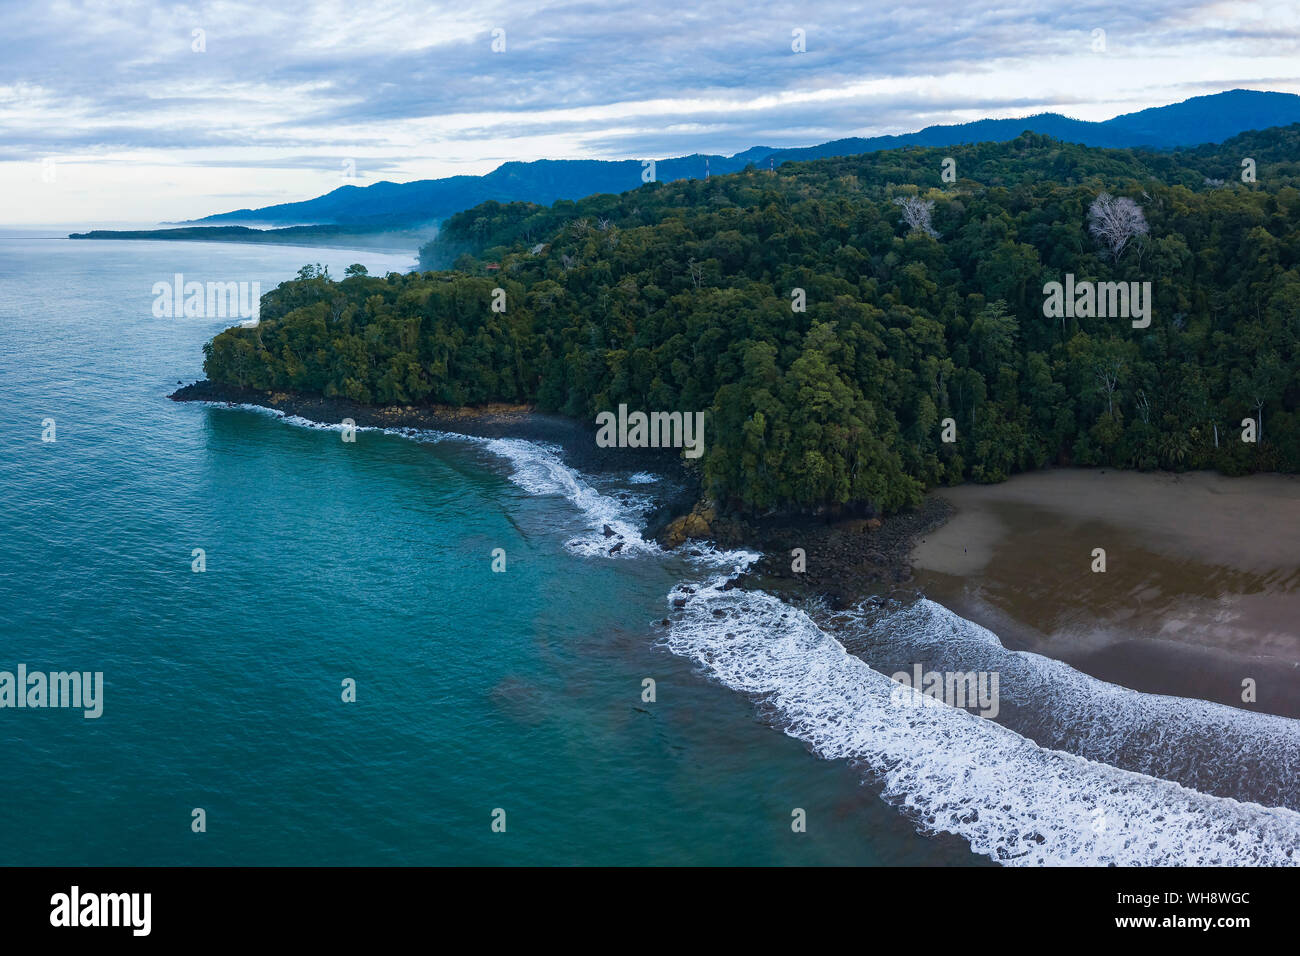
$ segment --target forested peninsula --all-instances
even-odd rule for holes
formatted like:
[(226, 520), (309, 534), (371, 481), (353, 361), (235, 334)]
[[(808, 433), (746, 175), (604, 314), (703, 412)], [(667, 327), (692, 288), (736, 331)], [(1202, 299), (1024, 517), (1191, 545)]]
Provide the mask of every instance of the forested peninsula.
[[(225, 330), (205, 346), (207, 378), (218, 386), (286, 391), (381, 405), (524, 403), (584, 420), (616, 408), (708, 413), (704, 455), (695, 463), (705, 494), (739, 513), (835, 511), (848, 506), (887, 513), (914, 506), (929, 487), (991, 481), (1052, 464), (1243, 473), (1300, 470), (1300, 124), (1241, 135), (1220, 145), (1165, 152), (1087, 148), (1029, 132), (1007, 143), (894, 150), (667, 183), (545, 206), (487, 202), (450, 218), (420, 256), (424, 272), (333, 278), (311, 267), (263, 297), (260, 326)], [(1045, 287), (1068, 279), (1071, 289), (1093, 283), (1149, 284), (1149, 325), (1087, 307), (1045, 315)], [(1123, 242), (1097, 223), (1098, 197), (1141, 220)]]

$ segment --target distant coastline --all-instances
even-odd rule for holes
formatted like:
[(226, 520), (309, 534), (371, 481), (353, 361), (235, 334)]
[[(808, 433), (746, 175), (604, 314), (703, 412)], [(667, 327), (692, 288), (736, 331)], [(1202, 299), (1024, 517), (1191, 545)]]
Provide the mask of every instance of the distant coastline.
[(268, 243), (294, 246), (344, 248), (395, 253), (411, 253), (413, 265), (415, 258), (414, 250), (436, 233), (436, 228), (384, 228), (338, 225), (308, 225), (263, 229), (232, 225), (133, 230), (95, 230), (68, 234), (67, 238), (75, 240), (121, 240)]

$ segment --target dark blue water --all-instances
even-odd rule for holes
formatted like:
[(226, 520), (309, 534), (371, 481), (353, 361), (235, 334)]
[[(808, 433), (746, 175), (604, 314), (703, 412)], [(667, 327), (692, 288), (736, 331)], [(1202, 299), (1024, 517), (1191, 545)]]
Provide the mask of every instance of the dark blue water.
[[(922, 837), (843, 761), (826, 761), (756, 719), (752, 701), (702, 677), (690, 662), (659, 647), (669, 590), (702, 570), (653, 552), (612, 559), (583, 554), (594, 513), (574, 501), (552, 459), (469, 441), (419, 441), (367, 431), (348, 444), (334, 431), (298, 427), (254, 411), (175, 404), (165, 395), (201, 375), (201, 346), (229, 320), (154, 318), (152, 285), (179, 272), (199, 281), (259, 280), (265, 292), (309, 261), (327, 263), (335, 276), (355, 260), (377, 273), (408, 268), (411, 256), (256, 246), (0, 239), (0, 669), (103, 671), (103, 716), (58, 709), (0, 709), (0, 864), (968, 863), (976, 860), (962, 839)], [(587, 488), (609, 496), (653, 492), (653, 484), (591, 479)], [(807, 833), (790, 831), (794, 807), (807, 811)], [(207, 832), (191, 832), (193, 809), (206, 810)], [(645, 677), (657, 680), (657, 701), (640, 700)], [(491, 572), (494, 548), (506, 550), (507, 572)], [(45, 418), (56, 420), (56, 442), (40, 441)], [(193, 549), (205, 549), (206, 572), (192, 572)], [(341, 700), (345, 678), (357, 682), (356, 703)], [(506, 832), (491, 831), (494, 809), (505, 810)]]

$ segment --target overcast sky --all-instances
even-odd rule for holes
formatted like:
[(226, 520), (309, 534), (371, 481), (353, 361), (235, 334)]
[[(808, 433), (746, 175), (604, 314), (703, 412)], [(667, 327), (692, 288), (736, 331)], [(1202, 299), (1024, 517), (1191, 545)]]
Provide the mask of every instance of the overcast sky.
[[(0, 14), (0, 223), (156, 222), (314, 197), (348, 181), (358, 185), (488, 171), (504, 161), (543, 158), (658, 158), (696, 152), (733, 153), (753, 145), (807, 145), (845, 136), (904, 132), (935, 124), (1054, 111), (1093, 120), (1236, 87), (1300, 92), (1300, 1), (1206, 2), (1172, 0), (979, 3), (931, 0), (890, 3), (629, 2), (405, 2), (401, 0), (301, 3), (270, 0), (175, 4), (125, 0), (1, 0)], [(803, 30), (807, 52), (792, 51), (794, 30)], [(504, 31), (504, 52), (493, 52), (495, 30)]]

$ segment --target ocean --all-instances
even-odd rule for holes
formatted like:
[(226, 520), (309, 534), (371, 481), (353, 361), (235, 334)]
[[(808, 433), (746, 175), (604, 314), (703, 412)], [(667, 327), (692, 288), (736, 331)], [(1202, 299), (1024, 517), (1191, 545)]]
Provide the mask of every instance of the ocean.
[[(197, 281), (258, 281), (266, 292), (311, 261), (339, 276), (355, 260), (375, 274), (412, 267), (414, 257), (339, 250), (225, 244), (75, 241), (0, 237), (0, 670), (103, 672), (102, 716), (88, 720), (79, 709), (0, 708), (0, 863), (11, 865), (835, 864), (970, 865), (1000, 863), (1300, 863), (1300, 814), (1294, 800), (1300, 722), (1115, 688), (1036, 655), (1004, 651), (993, 634), (931, 602), (855, 617), (855, 654), (818, 611), (721, 585), (750, 559), (744, 552), (665, 554), (636, 532), (657, 485), (651, 473), (580, 475), (544, 443), (360, 430), (351, 443), (339, 431), (257, 410), (174, 403), (165, 396), (202, 375), (202, 344), (232, 320), (155, 317), (152, 286), (179, 273)], [(946, 651), (957, 665), (1009, 672), (1007, 727), (954, 708), (900, 708), (872, 656), (935, 661)], [(1232, 793), (1166, 754), (1224, 726), (1271, 763), (1280, 783)], [(621, 553), (606, 555), (605, 523), (625, 535)]]

